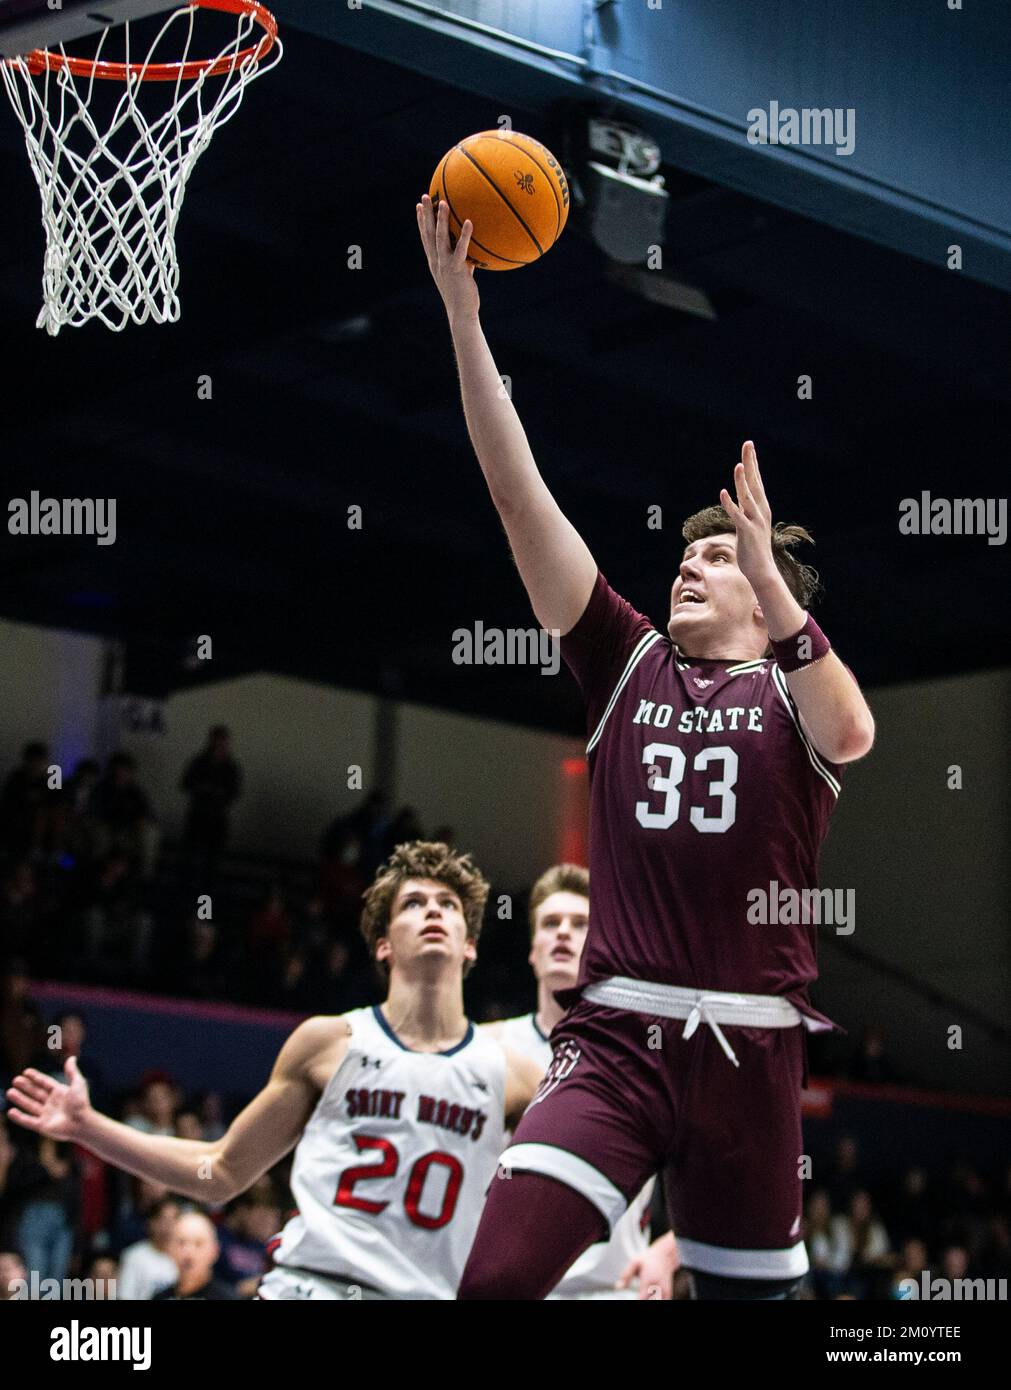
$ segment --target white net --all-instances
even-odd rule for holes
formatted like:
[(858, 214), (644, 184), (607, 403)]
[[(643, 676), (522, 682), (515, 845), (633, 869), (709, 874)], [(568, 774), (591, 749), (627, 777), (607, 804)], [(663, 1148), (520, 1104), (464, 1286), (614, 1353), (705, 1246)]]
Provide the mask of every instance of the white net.
[[(133, 71), (125, 70), (121, 87), (94, 75), (74, 75), (61, 45), (43, 71), (32, 73), (29, 55), (0, 62), (5, 87), (24, 129), (31, 165), (41, 193), (46, 245), (43, 278), (44, 304), (36, 323), (55, 336), (64, 325), (76, 327), (96, 318), (116, 332), (131, 322), (173, 322), (179, 318), (179, 268), (174, 237), (188, 178), (215, 131), (237, 113), (246, 85), (281, 59), (281, 43), (271, 42), (253, 11), (235, 15), (236, 33), (208, 64), (184, 76), (182, 64), (190, 63), (198, 5), (189, 4), (169, 14)], [(148, 80), (159, 64), (178, 64), (170, 81)], [(121, 27), (126, 63), (131, 65), (129, 23)], [(102, 61), (109, 29), (99, 39), (95, 61)]]

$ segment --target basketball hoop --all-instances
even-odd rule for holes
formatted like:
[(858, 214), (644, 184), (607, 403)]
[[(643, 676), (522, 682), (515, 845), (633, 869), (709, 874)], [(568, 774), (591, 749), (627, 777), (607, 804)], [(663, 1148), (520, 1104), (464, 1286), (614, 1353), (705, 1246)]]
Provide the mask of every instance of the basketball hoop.
[[(43, 279), (44, 304), (36, 323), (55, 336), (63, 326), (79, 327), (95, 317), (115, 332), (132, 322), (175, 322), (180, 314), (175, 231), (189, 175), (216, 130), (237, 112), (247, 84), (278, 63), (282, 53), (275, 17), (257, 0), (191, 0), (166, 17), (141, 61), (130, 61), (130, 22), (122, 24), (125, 62), (102, 59), (110, 28), (102, 31), (94, 59), (67, 55), (62, 44), (56, 50), (40, 49), (0, 62), (0, 69), (10, 100), (23, 127), (32, 168), (41, 193), (46, 245)], [(191, 59), (196, 15), (203, 9), (236, 16), (235, 36), (210, 59)], [(99, 118), (98, 83), (122, 83), (124, 90), (107, 116)], [(155, 113), (142, 111), (140, 100), (147, 83), (159, 83), (166, 105)], [(154, 61), (164, 51), (166, 36), (179, 34), (184, 29), (181, 60)]]

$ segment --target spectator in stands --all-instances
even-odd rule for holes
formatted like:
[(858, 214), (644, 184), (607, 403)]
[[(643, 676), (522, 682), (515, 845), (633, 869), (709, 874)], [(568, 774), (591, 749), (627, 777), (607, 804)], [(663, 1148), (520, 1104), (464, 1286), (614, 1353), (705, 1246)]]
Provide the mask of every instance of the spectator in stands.
[[(39, 1060), (38, 1069), (61, 1081), (65, 1080), (64, 1067), (68, 1057), (75, 1056), (81, 1071), (88, 1083), (92, 1101), (105, 1096), (101, 1069), (84, 1051), (86, 1032), (85, 1020), (79, 1012), (70, 1009), (58, 1015), (47, 1030), (47, 1057)], [(73, 1149), (77, 1173), (78, 1221), (77, 1235), (89, 1243), (106, 1230), (110, 1217), (110, 1170), (103, 1161), (86, 1149), (75, 1145)]]
[(368, 884), (360, 866), (364, 846), (358, 831), (344, 820), (333, 822), (321, 839), (319, 872), (320, 907), (338, 928), (356, 929), (361, 910), (361, 898)]
[(78, 761), (74, 773), (65, 786), (66, 816), (63, 832), (63, 851), (72, 858), (78, 867), (89, 865), (97, 857), (101, 833), (96, 804), (96, 792), (100, 778), (100, 765), (95, 759), (87, 758)]
[(178, 1111), (175, 1117), (175, 1135), (179, 1138), (200, 1141), (204, 1139), (203, 1128), (200, 1117), (196, 1110), (190, 1108), (186, 1108)]
[(27, 1066), (33, 1065), (44, 1056), (44, 1034), (40, 1009), (28, 996), (31, 985), (27, 964), (23, 959), (15, 957), (9, 960), (5, 974), (0, 977), (0, 1088), (5, 1090), (10, 1080)]
[(84, 1016), (76, 1010), (66, 1010), (55, 1017), (50, 1027), (52, 1038), (46, 1065), (40, 1068), (61, 1081), (65, 1080), (64, 1067), (68, 1058), (72, 1056), (77, 1059), (78, 1066), (88, 1083), (92, 1102), (98, 1106), (103, 1102), (97, 1098), (105, 1095), (102, 1070), (85, 1049), (87, 1030)]
[(883, 1031), (879, 1027), (871, 1026), (864, 1029), (859, 1048), (849, 1063), (849, 1076), (851, 1080), (875, 1084), (895, 1082), (897, 1078), (892, 1062), (885, 1056)]
[(323, 897), (318, 894), (309, 899), (295, 919), (294, 944), (311, 958), (323, 952), (334, 933), (334, 924), (327, 912)]
[(379, 864), (386, 858), (385, 841), (390, 815), (388, 794), (381, 789), (375, 789), (368, 794), (360, 807), (346, 817), (336, 819), (329, 827), (324, 837), (324, 853), (328, 844), (332, 845), (345, 830), (351, 832), (359, 846), (359, 857), (356, 865), (366, 884), (371, 881)]
[(84, 1266), (85, 1276), (92, 1282), (95, 1298), (111, 1299), (118, 1298), (119, 1266), (117, 1261), (113, 1256), (99, 1252), (93, 1254)]
[(230, 1285), (214, 1277), (214, 1267), (221, 1251), (215, 1227), (207, 1216), (199, 1212), (190, 1212), (180, 1217), (173, 1231), (170, 1250), (178, 1269), (178, 1276), (174, 1284), (155, 1295), (156, 1300), (203, 1300), (226, 1301), (235, 1300), (237, 1295)]
[(317, 1013), (313, 1002), (318, 992), (318, 984), (313, 977), (313, 972), (308, 969), (306, 952), (297, 947), (285, 952), (281, 966), (280, 975), (276, 982), (276, 988), (265, 998), (261, 993), (261, 1001), (275, 1007), (300, 1013)]
[(939, 1272), (940, 1276), (952, 1282), (972, 1277), (969, 1272), (970, 1264), (969, 1254), (965, 1247), (957, 1244), (951, 1244), (944, 1248), (941, 1255)]
[(945, 1215), (940, 1228), (940, 1237), (946, 1244), (965, 1247), (974, 1266), (985, 1241), (987, 1228), (987, 1219), (991, 1206), (987, 1186), (978, 1171), (963, 1158), (951, 1163), (944, 1187), (944, 1203)]
[(338, 937), (329, 947), (323, 972), (319, 979), (318, 993), (314, 997), (314, 1012), (335, 1014), (381, 1000), (383, 991), (370, 960), (360, 961), (357, 942), (351, 944), (345, 937)]
[(43, 856), (48, 838), (50, 795), (48, 784), (49, 748), (45, 742), (33, 741), (24, 746), (21, 763), (8, 774), (0, 794), (0, 844), (9, 860), (38, 859)]
[(287, 952), (292, 935), (293, 924), (280, 883), (271, 883), (263, 900), (251, 918), (248, 940), (250, 971), (249, 978), (256, 1002), (266, 1006), (276, 1005), (285, 987), (284, 977)]
[(178, 1271), (171, 1253), (173, 1233), (182, 1213), (180, 1201), (173, 1196), (164, 1196), (153, 1204), (148, 1216), (146, 1238), (131, 1245), (122, 1252), (117, 1283), (117, 1296), (119, 1300), (150, 1300), (161, 1289), (175, 1281)]
[(152, 877), (156, 864), (160, 839), (160, 830), (147, 796), (136, 780), (136, 762), (130, 754), (120, 751), (110, 758), (105, 776), (99, 782), (94, 793), (94, 804), (98, 819), (101, 849), (106, 853), (117, 850), (125, 854), (141, 880)]
[(146, 1133), (167, 1136), (175, 1136), (175, 1115), (179, 1100), (177, 1089), (167, 1076), (160, 1074), (149, 1074), (142, 1083), (137, 1110), (126, 1119), (125, 1123)]
[(7, 1249), (15, 1244), (15, 1231), (12, 1219), (13, 1205), (9, 1198), (8, 1187), (10, 1170), (15, 1157), (15, 1148), (9, 1132), (5, 1115), (0, 1110), (0, 1250)]
[(829, 1299), (834, 1297), (841, 1287), (841, 1276), (835, 1265), (831, 1202), (827, 1191), (823, 1187), (813, 1190), (808, 1200), (803, 1226), (810, 1267), (806, 1280), (817, 1299)]
[(203, 1126), (203, 1139), (208, 1142), (212, 1142), (222, 1137), (226, 1131), (227, 1127), (224, 1122), (222, 1098), (218, 1092), (212, 1090), (205, 1093), (199, 1102), (198, 1107)]
[(913, 1280), (919, 1288), (921, 1274), (929, 1269), (929, 1256), (926, 1244), (921, 1239), (911, 1238), (904, 1241), (901, 1248), (898, 1265), (892, 1278), (890, 1296), (894, 1298), (903, 1298), (908, 1296), (902, 1286), (904, 1280)]
[(270, 1265), (266, 1250), (267, 1244), (281, 1226), (281, 1209), (272, 1199), (247, 1193), (232, 1203), (218, 1230), (221, 1254), (215, 1267), (215, 1275), (233, 1288), (241, 1298), (251, 1298), (255, 1292), (257, 1283)]
[(125, 975), (144, 976), (149, 972), (154, 926), (153, 916), (146, 907), (141, 882), (133, 870), (128, 852), (121, 848), (114, 848), (85, 875), (79, 900), (82, 906), (87, 969), (106, 978)]
[(189, 762), (182, 779), (181, 789), (190, 799), (183, 832), (184, 856), (188, 872), (200, 892), (210, 892), (215, 883), (221, 858), (226, 848), (229, 831), (229, 812), (234, 801), (242, 794), (242, 769), (232, 755), (230, 733), (225, 725), (217, 725), (210, 729), (206, 747)]
[(217, 923), (194, 915), (188, 923), (182, 948), (169, 970), (167, 977), (171, 983), (172, 992), (187, 998), (213, 1000), (223, 998), (228, 991), (229, 984), (225, 967), (224, 953)]
[(262, 903), (252, 916), (250, 928), (250, 946), (256, 955), (269, 954), (278, 962), (291, 939), (293, 927), (292, 917), (287, 905), (282, 885), (274, 881), (269, 887)]
[(7, 959), (13, 955), (27, 956), (33, 953), (37, 942), (36, 932), (40, 913), (40, 897), (34, 868), (28, 860), (19, 860), (10, 868), (0, 889), (0, 959)]
[(863, 1185), (858, 1176), (858, 1149), (855, 1141), (851, 1136), (845, 1135), (838, 1139), (833, 1163), (826, 1185), (828, 1189), (833, 1208), (837, 1210), (844, 1209), (848, 1206), (853, 1195)]
[(148, 1233), (148, 1219), (156, 1204), (165, 1197), (171, 1195), (163, 1184), (123, 1176), (118, 1206), (110, 1233), (110, 1247), (113, 1253), (119, 1254), (130, 1245), (145, 1239)]
[(831, 1225), (832, 1237), (831, 1267), (838, 1273), (845, 1276), (841, 1291), (859, 1299), (874, 1297), (882, 1275), (893, 1264), (887, 1232), (875, 1214), (869, 1193), (862, 1189), (854, 1192), (846, 1214), (833, 1217)]
[(1011, 1279), (1011, 1231), (1007, 1218), (1001, 1213), (992, 1213), (989, 1219), (978, 1263), (981, 1277)]
[(16, 1225), (16, 1246), (22, 1254), (28, 1270), (37, 1272), (39, 1280), (52, 1279), (61, 1280), (66, 1277), (74, 1242), (74, 1231), (77, 1214), (77, 1182), (76, 1167), (72, 1147), (24, 1130), (13, 1138), (14, 1156), (9, 1167), (5, 1196), (14, 1206)]
[(919, 1237), (931, 1246), (935, 1243), (937, 1232), (937, 1217), (935, 1201), (931, 1195), (925, 1170), (914, 1166), (903, 1173), (898, 1192), (893, 1198), (889, 1206), (890, 1229), (895, 1240), (900, 1242), (913, 1237)]
[(13, 1299), (17, 1291), (13, 1286), (19, 1281), (28, 1281), (28, 1271), (21, 1256), (17, 1251), (5, 1249), (0, 1245), (0, 1301), (5, 1301)]
[(403, 806), (396, 814), (386, 829), (384, 837), (384, 858), (392, 853), (396, 846), (402, 843), (425, 838), (423, 830), (414, 808), (410, 806)]

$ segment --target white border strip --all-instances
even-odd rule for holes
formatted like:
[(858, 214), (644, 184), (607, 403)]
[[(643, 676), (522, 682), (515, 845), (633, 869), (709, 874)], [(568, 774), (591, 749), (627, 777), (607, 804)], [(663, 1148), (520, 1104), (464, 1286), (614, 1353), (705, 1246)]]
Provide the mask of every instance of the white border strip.
[(605, 1175), (577, 1155), (552, 1145), (532, 1142), (511, 1145), (499, 1158), (500, 1168), (538, 1173), (561, 1181), (591, 1202), (607, 1221), (612, 1232), (629, 1205), (620, 1190)]
[(816, 772), (827, 782), (837, 799), (841, 786), (838, 780), (830, 773), (804, 732), (793, 706), (785, 680), (785, 675), (775, 663), (771, 672), (774, 683), (788, 711), (806, 750), (810, 761)]
[(598, 742), (605, 724), (618, 698), (628, 681), (635, 667), (649, 648), (656, 642), (661, 640), (661, 634), (654, 630), (644, 634), (634, 649), (614, 690), (598, 726), (586, 748), (586, 753), (589, 754)]
[(689, 1239), (679, 1234), (677, 1238), (678, 1250), (683, 1266), (708, 1274), (749, 1279), (783, 1279), (798, 1278), (808, 1272), (809, 1264), (806, 1248), (803, 1241), (783, 1249), (740, 1249), (713, 1245)]

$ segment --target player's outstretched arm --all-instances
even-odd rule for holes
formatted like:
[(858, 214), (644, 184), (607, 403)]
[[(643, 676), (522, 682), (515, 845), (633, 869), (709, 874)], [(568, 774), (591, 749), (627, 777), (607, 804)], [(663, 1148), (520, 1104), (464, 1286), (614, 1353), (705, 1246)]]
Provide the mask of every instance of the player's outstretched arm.
[(16, 1077), (7, 1093), (10, 1118), (24, 1127), (49, 1138), (80, 1144), (110, 1164), (132, 1175), (165, 1185), (169, 1190), (202, 1202), (222, 1203), (244, 1190), (294, 1146), (318, 1096), (309, 1079), (308, 1062), (332, 1033), (332, 1019), (311, 1019), (298, 1027), (280, 1051), (268, 1084), (239, 1115), (222, 1138), (212, 1143), (142, 1133), (93, 1109), (86, 1084), (73, 1056), (65, 1064), (66, 1085), (30, 1067)]
[(479, 298), (472, 265), (465, 260), (473, 226), (466, 220), (455, 249), (450, 250), (448, 208), (444, 200), (435, 209), (427, 193), (417, 207), (419, 229), (429, 266), (447, 312), (457, 360), (464, 411), (469, 434), (494, 503), (505, 526), (512, 551), (535, 614), (543, 628), (566, 634), (582, 616), (596, 579), (597, 566), (584, 541), (559, 508), (539, 472), (517, 412), (504, 386), (479, 321)]

